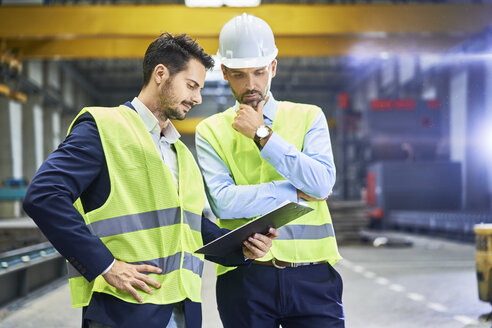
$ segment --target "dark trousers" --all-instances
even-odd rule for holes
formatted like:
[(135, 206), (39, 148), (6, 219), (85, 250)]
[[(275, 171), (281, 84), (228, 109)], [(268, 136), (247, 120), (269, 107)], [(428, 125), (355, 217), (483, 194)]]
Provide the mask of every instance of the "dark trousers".
[[(82, 328), (90, 328), (97, 323), (107, 327), (124, 328), (133, 328), (137, 327), (154, 328), (166, 328), (173, 311), (174, 304), (158, 305), (149, 303), (143, 304), (138, 304), (125, 302), (111, 295), (102, 293), (94, 293), (91, 299), (89, 306), (83, 308), (82, 313)], [(200, 328), (202, 324), (201, 304), (186, 299), (184, 302), (184, 309), (187, 328)]]
[(218, 308), (222, 322), (225, 328), (274, 328), (280, 325), (284, 328), (311, 328), (315, 327), (332, 328), (344, 328), (344, 317), (342, 301), (343, 282), (340, 276), (333, 267), (327, 263), (293, 268), (278, 269), (274, 267), (255, 264), (238, 268), (218, 277), (216, 288)]

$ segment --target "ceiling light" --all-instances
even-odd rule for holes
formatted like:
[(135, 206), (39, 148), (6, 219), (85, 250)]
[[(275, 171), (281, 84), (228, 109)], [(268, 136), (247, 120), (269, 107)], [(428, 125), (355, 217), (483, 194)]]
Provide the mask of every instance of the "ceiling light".
[(189, 7), (219, 7), (223, 5), (223, 0), (185, 0), (185, 5)]
[(259, 6), (262, 0), (185, 0), (185, 5), (189, 7), (218, 7), (222, 6), (239, 7), (250, 7)]
[(231, 7), (255, 7), (260, 5), (261, 1), (262, 0), (224, 0), (224, 5)]

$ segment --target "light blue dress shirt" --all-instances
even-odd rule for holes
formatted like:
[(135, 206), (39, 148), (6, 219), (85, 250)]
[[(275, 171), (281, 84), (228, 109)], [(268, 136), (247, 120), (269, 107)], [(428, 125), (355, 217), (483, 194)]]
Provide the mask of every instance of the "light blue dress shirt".
[[(196, 132), (196, 145), (198, 161), (202, 171), (205, 182), (207, 196), (212, 209), (216, 216), (221, 219), (249, 218), (264, 214), (274, 209), (286, 200), (297, 202), (297, 189), (317, 199), (326, 198), (331, 191), (335, 182), (336, 174), (327, 122), (324, 114), (321, 110), (304, 138), (304, 143), (302, 153), (275, 133), (272, 134), (260, 153), (263, 159), (270, 163), (285, 180), (275, 181), (254, 185), (236, 185), (228, 168), (210, 144)], [(264, 120), (266, 125), (271, 127), (279, 104), (269, 92), (268, 99), (263, 108)], [(234, 108), (238, 109), (239, 105), (236, 101)]]

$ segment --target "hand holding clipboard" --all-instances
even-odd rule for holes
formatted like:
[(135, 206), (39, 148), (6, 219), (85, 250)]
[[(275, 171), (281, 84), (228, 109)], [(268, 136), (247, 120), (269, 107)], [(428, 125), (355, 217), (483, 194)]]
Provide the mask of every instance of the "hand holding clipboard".
[(233, 230), (198, 249), (195, 253), (222, 257), (242, 247), (242, 242), (248, 238), (252, 234), (257, 233), (266, 234), (271, 226), (276, 229), (312, 211), (311, 207), (297, 203), (286, 201), (272, 211), (253, 220), (234, 230)]

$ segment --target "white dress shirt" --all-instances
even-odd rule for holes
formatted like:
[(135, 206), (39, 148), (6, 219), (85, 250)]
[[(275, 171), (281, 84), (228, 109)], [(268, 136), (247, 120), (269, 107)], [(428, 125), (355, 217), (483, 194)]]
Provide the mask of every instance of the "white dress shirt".
[(136, 97), (135, 97), (131, 103), (134, 107), (139, 115), (142, 119), (149, 132), (150, 133), (160, 155), (165, 164), (170, 168), (177, 188), (179, 183), (178, 176), (179, 178), (177, 156), (173, 145), (181, 136), (169, 119), (165, 122), (169, 123), (166, 128), (161, 131), (158, 120), (150, 110)]

